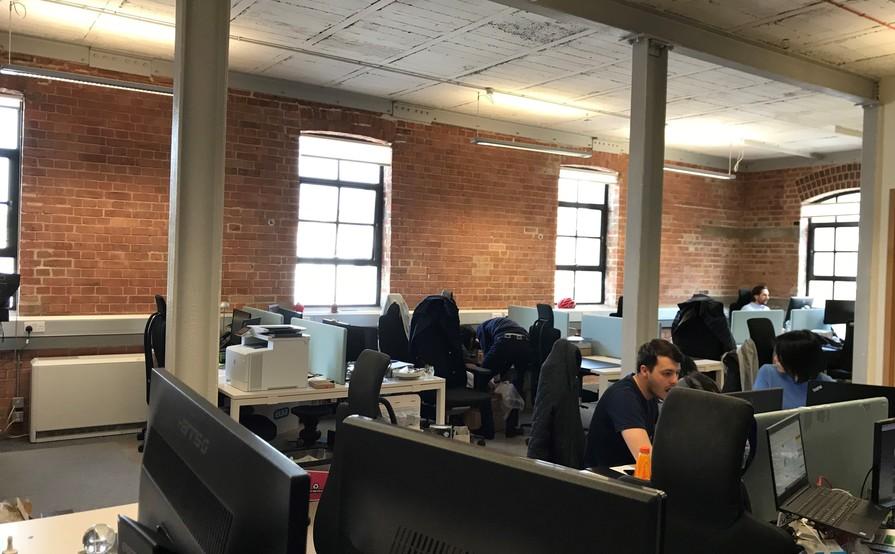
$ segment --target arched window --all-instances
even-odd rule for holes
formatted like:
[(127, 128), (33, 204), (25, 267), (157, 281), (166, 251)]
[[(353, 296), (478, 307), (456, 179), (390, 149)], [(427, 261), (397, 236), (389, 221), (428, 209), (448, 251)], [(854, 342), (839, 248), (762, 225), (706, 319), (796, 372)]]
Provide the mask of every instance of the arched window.
[(382, 199), (386, 169), (391, 164), (391, 147), (377, 143), (307, 134), (299, 138), (299, 204), (295, 282), (295, 300), (307, 306), (371, 306), (379, 304), (381, 276), (383, 203)]
[(814, 305), (822, 308), (826, 299), (845, 300), (854, 300), (856, 296), (856, 280), (858, 265), (858, 250), (860, 193), (848, 191), (825, 197), (802, 207), (802, 216), (808, 219), (805, 281), (807, 295), (814, 298)]

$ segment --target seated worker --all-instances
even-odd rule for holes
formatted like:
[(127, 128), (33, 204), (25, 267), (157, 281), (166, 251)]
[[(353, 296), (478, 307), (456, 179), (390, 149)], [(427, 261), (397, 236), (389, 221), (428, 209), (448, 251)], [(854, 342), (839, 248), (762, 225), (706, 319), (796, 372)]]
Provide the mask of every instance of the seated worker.
[(808, 380), (832, 381), (834, 380), (821, 371), (824, 366), (820, 339), (810, 331), (800, 330), (782, 334), (777, 337), (773, 357), (773, 364), (765, 364), (759, 370), (752, 389), (783, 388), (783, 409), (787, 409), (806, 406)]
[(758, 311), (767, 310), (771, 309), (767, 305), (769, 298), (769, 292), (765, 284), (759, 284), (751, 289), (752, 301), (741, 308), (744, 311)]
[(602, 391), (588, 430), (584, 459), (585, 467), (608, 467), (633, 463), (641, 446), (650, 446), (659, 413), (659, 400), (663, 400), (678, 381), (683, 355), (675, 345), (663, 339), (654, 339), (639, 347), (637, 354), (637, 372), (629, 375), (611, 385), (606, 391)]

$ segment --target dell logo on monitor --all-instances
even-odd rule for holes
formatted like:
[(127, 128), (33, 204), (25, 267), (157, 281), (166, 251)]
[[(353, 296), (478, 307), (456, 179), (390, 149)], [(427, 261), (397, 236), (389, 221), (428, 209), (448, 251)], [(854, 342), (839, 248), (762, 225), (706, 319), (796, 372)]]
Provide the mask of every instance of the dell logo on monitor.
[(178, 419), (178, 425), (181, 433), (204, 455), (207, 451), (209, 444), (209, 439), (205, 438), (191, 423), (184, 418)]

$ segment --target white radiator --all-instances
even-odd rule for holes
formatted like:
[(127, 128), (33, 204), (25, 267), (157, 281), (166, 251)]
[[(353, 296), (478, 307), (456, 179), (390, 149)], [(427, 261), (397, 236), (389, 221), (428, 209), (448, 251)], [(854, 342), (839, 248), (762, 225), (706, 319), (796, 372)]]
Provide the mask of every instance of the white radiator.
[(35, 358), (32, 363), (30, 413), (30, 441), (35, 442), (127, 433), (141, 427), (146, 420), (147, 408), (145, 393), (145, 366), (143, 353), (87, 356)]

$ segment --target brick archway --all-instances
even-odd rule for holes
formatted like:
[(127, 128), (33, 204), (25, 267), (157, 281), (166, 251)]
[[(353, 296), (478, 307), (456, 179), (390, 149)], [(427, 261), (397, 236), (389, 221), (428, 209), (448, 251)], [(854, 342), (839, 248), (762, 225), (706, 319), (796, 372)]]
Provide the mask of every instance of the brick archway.
[(860, 163), (852, 163), (827, 168), (804, 176), (796, 181), (796, 189), (801, 203), (807, 203), (834, 192), (860, 188), (861, 167)]

